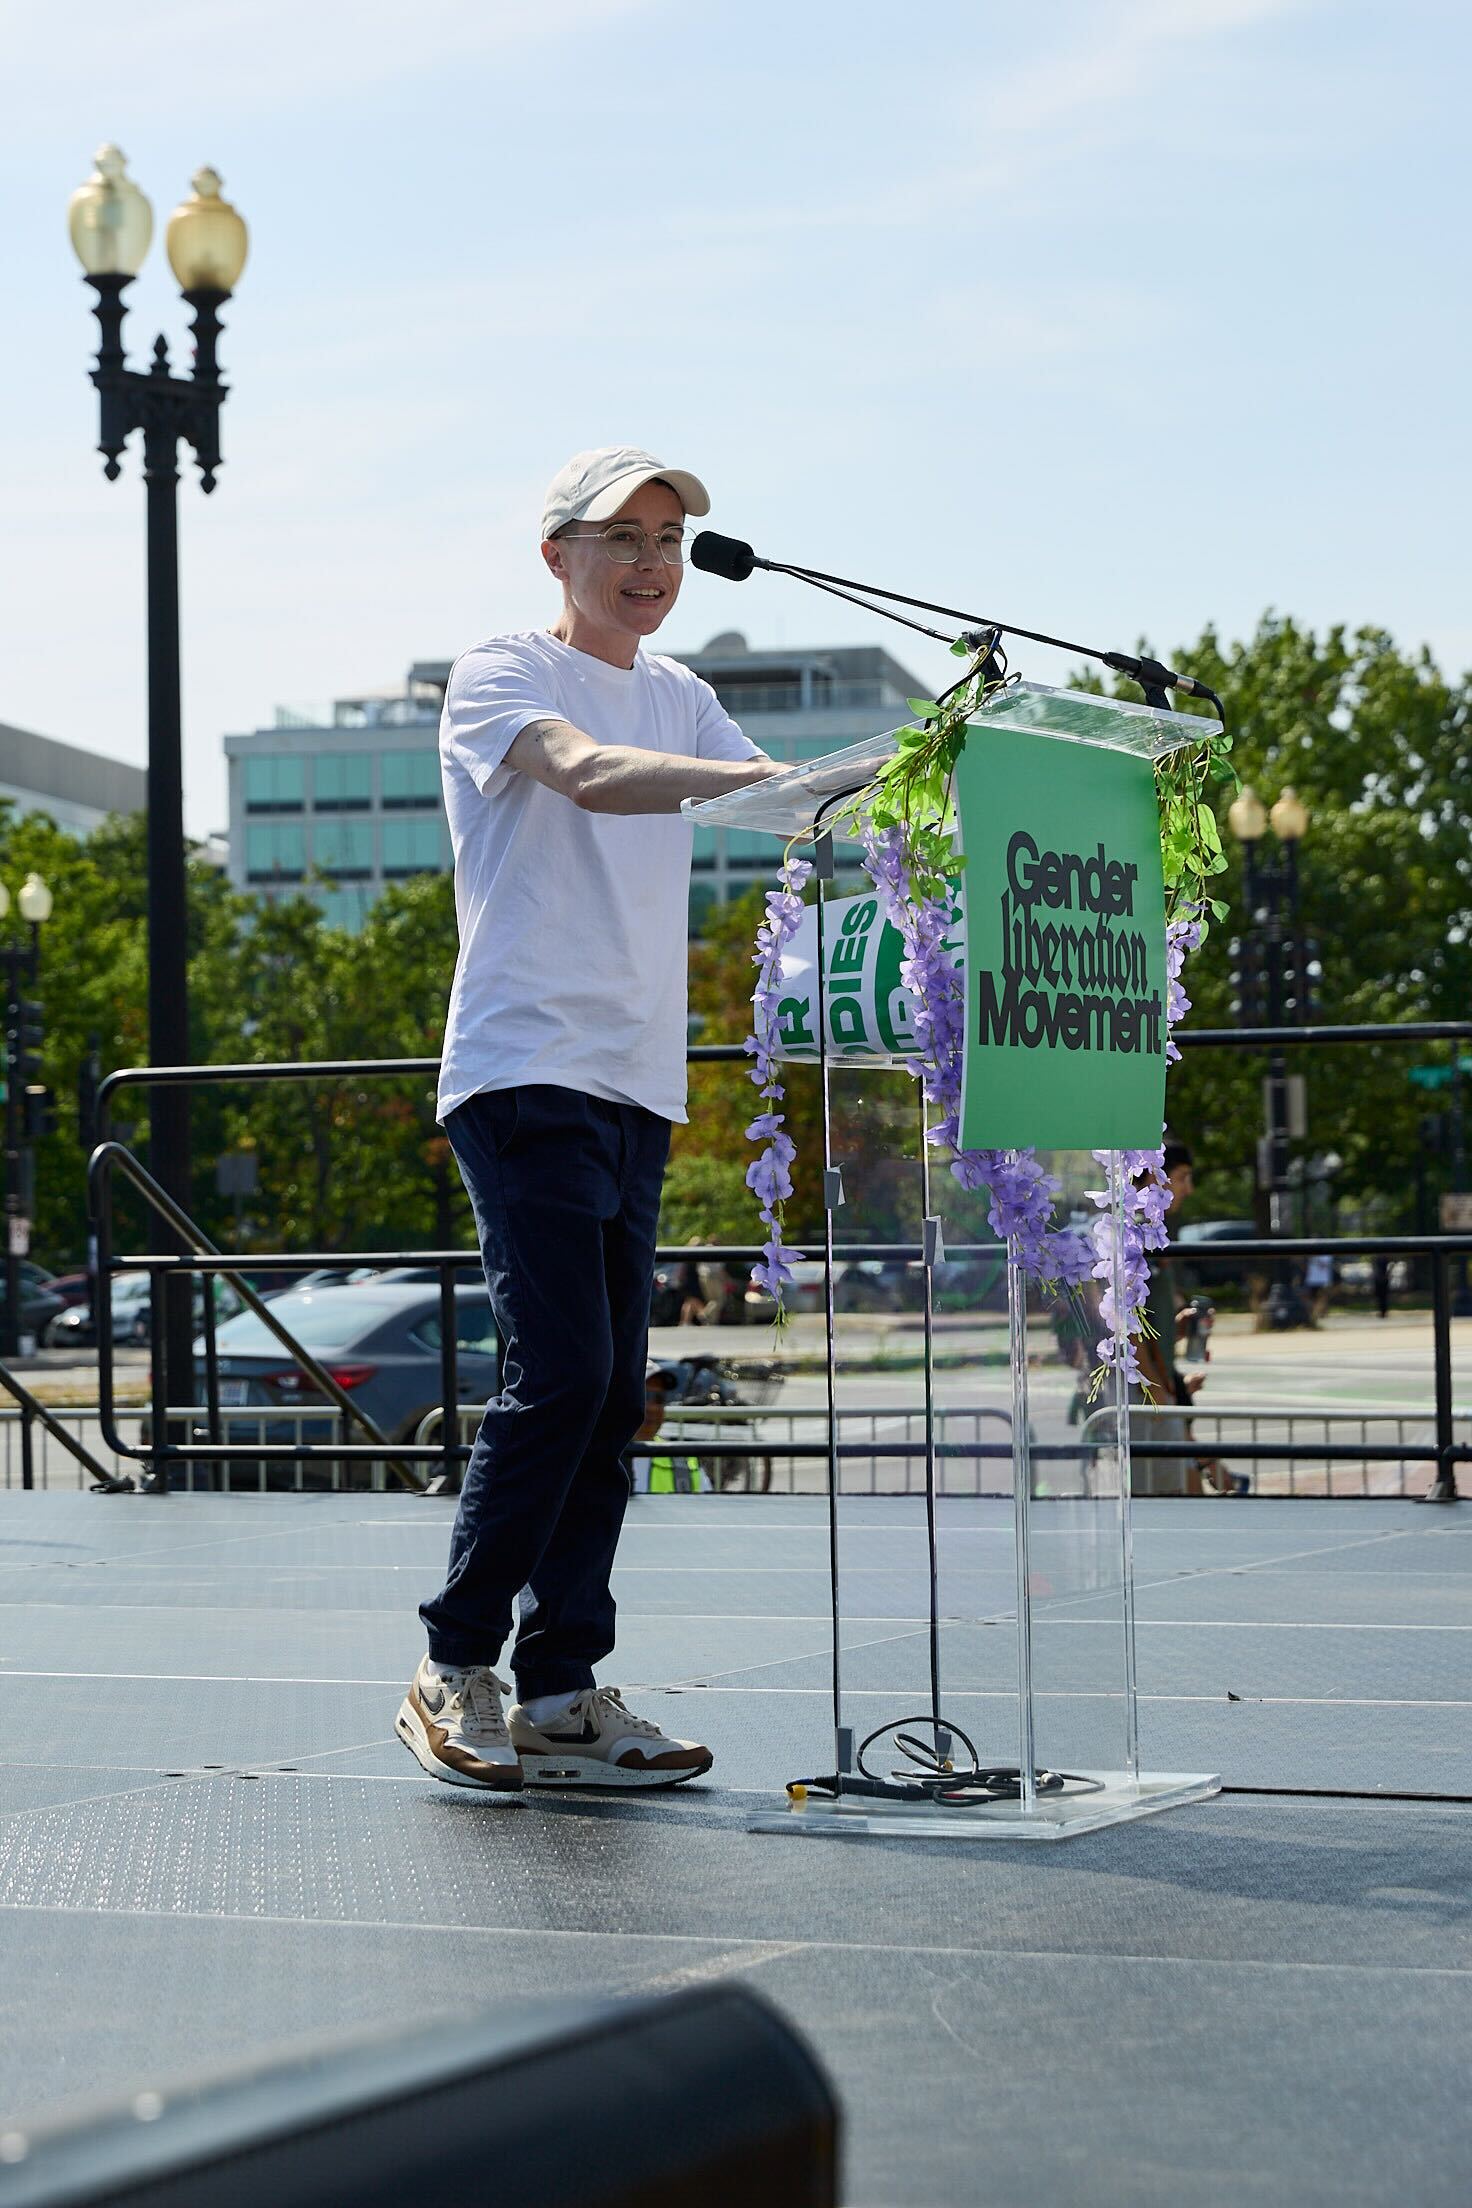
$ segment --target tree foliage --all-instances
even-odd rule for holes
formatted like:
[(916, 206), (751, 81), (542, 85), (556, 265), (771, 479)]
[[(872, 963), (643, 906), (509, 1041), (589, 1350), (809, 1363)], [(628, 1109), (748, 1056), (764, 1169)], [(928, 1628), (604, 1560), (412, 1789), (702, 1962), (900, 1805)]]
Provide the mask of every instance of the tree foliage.
[[(1472, 707), (1468, 679), (1447, 679), (1426, 652), (1404, 655), (1383, 630), (1335, 628), (1320, 637), (1287, 617), (1269, 614), (1249, 641), (1225, 647), (1211, 629), (1173, 660), (1218, 689), (1226, 704), (1237, 772), (1270, 804), (1288, 786), (1306, 802), (1312, 817), (1299, 852), (1303, 928), (1319, 940), (1323, 970), (1318, 1020), (1379, 1023), (1467, 1018), (1472, 1011)], [(1446, 1057), (1444, 1048), (1388, 1044), (1306, 1052), (1292, 1062), (1307, 1077), (1309, 1153), (1338, 1155), (1337, 1194), (1407, 1217), (1425, 1099), (1406, 1078), (1412, 1064)], [(1198, 1150), (1207, 1209), (1250, 1212), (1253, 1151), (1262, 1126), (1261, 1061), (1238, 1051), (1187, 1051), (1169, 1079), (1168, 1108), (1171, 1127)], [(1244, 926), (1241, 850), (1227, 824), (1230, 788), (1215, 798), (1228, 867), (1215, 886), (1230, 910), (1189, 966), (1190, 1027), (1232, 1027), (1229, 939)]]

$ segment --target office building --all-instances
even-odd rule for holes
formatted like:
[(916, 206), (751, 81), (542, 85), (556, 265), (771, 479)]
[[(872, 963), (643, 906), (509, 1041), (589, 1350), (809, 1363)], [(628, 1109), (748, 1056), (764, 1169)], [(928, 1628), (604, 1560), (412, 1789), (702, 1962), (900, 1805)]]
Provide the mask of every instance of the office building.
[[(228, 765), (230, 876), (237, 887), (268, 896), (307, 891), (335, 924), (355, 929), (386, 884), (450, 865), (449, 839), (440, 799), (437, 730), (450, 661), (415, 663), (402, 690), (343, 699), (320, 711), (278, 707), (272, 727), (224, 739)], [(728, 631), (697, 652), (677, 655), (710, 682), (722, 702), (764, 751), (789, 763), (810, 759), (898, 725), (920, 684), (882, 648), (870, 646), (752, 652), (741, 635)], [(696, 833), (690, 910), (693, 934), (712, 908), (773, 875), (779, 847), (771, 836), (704, 828)]]
[(9, 799), (19, 814), (44, 813), (61, 826), (86, 835), (110, 815), (142, 812), (146, 807), (146, 774), (144, 770), (8, 724), (0, 724), (0, 799)]

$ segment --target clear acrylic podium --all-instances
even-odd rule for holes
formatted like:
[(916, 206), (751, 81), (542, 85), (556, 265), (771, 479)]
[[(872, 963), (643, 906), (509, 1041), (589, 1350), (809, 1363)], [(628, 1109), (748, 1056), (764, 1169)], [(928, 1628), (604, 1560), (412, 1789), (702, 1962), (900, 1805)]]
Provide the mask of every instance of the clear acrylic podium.
[[(751, 1816), (748, 1829), (799, 1836), (898, 1835), (936, 1839), (1059, 1839), (1208, 1797), (1220, 1788), (1216, 1775), (1142, 1770), (1137, 1725), (1128, 1394), (1121, 1376), (1104, 1383), (1114, 1413), (1106, 1446), (1068, 1434), (1053, 1406), (1031, 1402), (1027, 1284), (1014, 1250), (1008, 1252), (1005, 1402), (955, 1440), (937, 1396), (935, 1286), (943, 1260), (944, 1167), (933, 1176), (920, 1113), (919, 1169), (924, 1185), (923, 1489), (908, 1501), (859, 1498), (844, 1490), (834, 1286), (835, 1205), (855, 1199), (834, 1169), (831, 1099), (834, 1076), (898, 1059), (845, 1048), (831, 1030), (823, 909), (833, 870), (819, 866), (816, 964), (824, 979), (814, 1052), (823, 1092), (827, 1484), (835, 1792), (789, 1784), (786, 1800)], [(974, 743), (996, 725), (1154, 759), (1202, 735), (1199, 718), (1021, 682), (996, 695), (976, 716)], [(700, 824), (815, 838), (895, 750), (895, 738), (882, 735), (685, 811)], [(957, 1802), (862, 1792), (861, 1750), (879, 1730), (908, 1720), (934, 1737), (969, 1743), (993, 1785)], [(1102, 1169), (1088, 1153), (1058, 1153), (1047, 1161), (1076, 1200)], [(865, 1770), (914, 1776), (892, 1738), (870, 1745)], [(1110, 1157), (1110, 1187), (1115, 1221), (1123, 1198), (1117, 1154)]]

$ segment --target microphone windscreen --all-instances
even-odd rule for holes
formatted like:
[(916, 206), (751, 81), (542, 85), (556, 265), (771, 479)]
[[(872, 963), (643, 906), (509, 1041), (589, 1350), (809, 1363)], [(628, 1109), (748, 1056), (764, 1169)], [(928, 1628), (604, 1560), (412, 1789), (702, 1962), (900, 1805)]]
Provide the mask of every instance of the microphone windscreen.
[(698, 534), (691, 545), (690, 563), (698, 569), (735, 581), (747, 580), (753, 571), (756, 557), (753, 548), (747, 543), (705, 530)]

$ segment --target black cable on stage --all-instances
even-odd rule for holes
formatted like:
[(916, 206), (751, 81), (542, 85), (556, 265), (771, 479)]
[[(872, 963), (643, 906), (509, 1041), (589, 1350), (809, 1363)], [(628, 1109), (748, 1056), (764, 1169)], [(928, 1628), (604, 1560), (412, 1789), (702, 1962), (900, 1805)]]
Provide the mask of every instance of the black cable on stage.
[[(958, 1725), (947, 1728), (947, 1749), (944, 1756), (901, 1728), (931, 1723), (930, 1717), (910, 1715), (875, 1729), (858, 1747), (855, 1771), (790, 1782), (786, 1791), (794, 1801), (816, 1792), (838, 1800), (844, 1796), (962, 1808), (1020, 1798), (1021, 1769), (1014, 1765), (982, 1766), (971, 1738)], [(1034, 1772), (1035, 1791), (1042, 1794), (1102, 1792), (1104, 1781), (1078, 1774), (1040, 1769)], [(892, 1736), (908, 1767), (885, 1775), (870, 1769), (864, 1758), (875, 1744)], [(971, 1759), (969, 1764), (956, 1769), (948, 1751), (952, 1741), (963, 1744)]]

